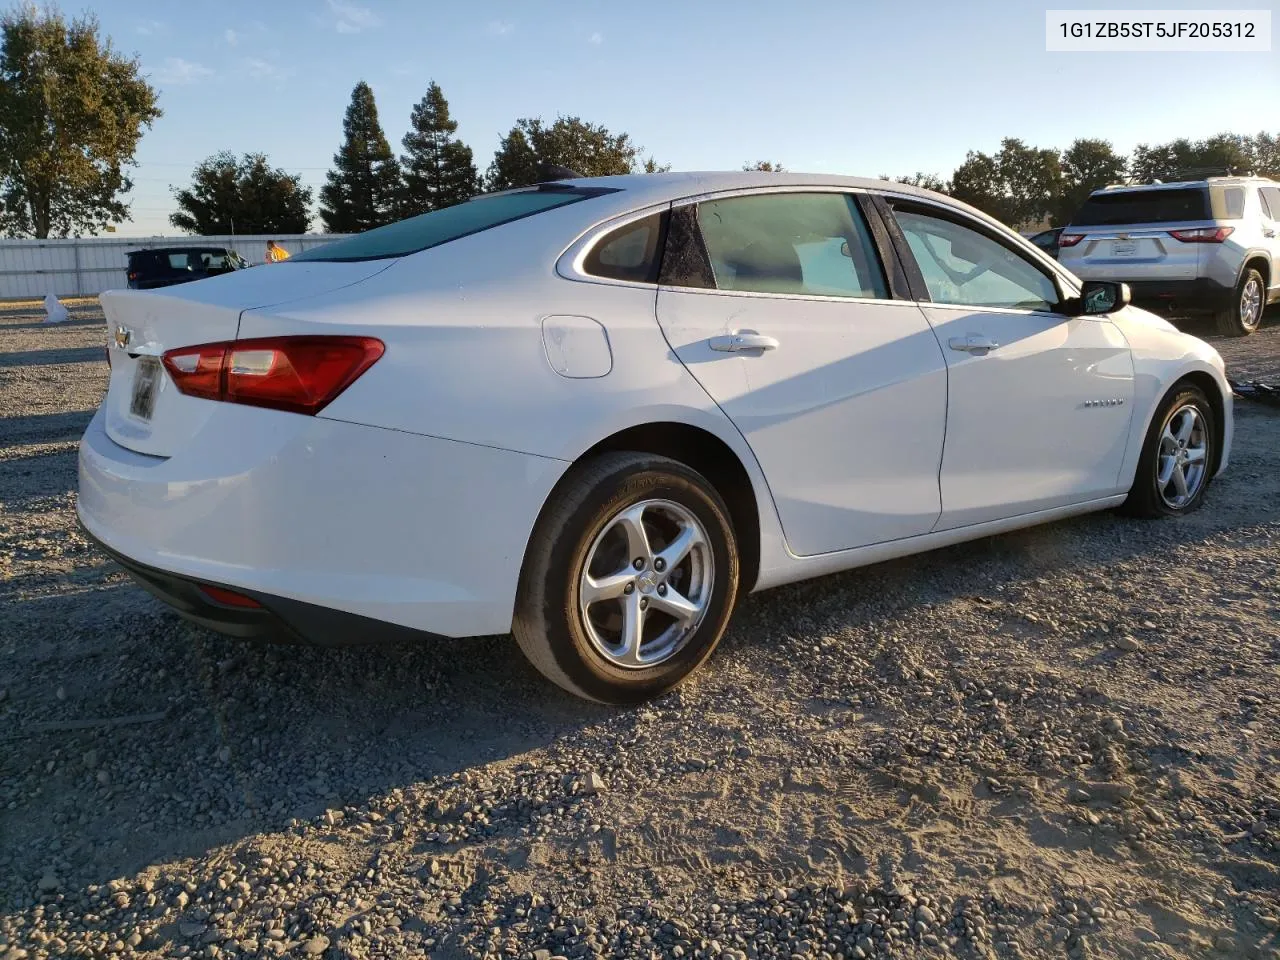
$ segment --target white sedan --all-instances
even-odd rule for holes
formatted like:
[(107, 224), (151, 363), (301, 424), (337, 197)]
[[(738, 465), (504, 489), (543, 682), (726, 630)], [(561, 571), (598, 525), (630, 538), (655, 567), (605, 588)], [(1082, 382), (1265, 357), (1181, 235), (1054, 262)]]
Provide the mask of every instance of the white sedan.
[(540, 672), (575, 694), (609, 703), (642, 700), (672, 687), (710, 657), (744, 593), (1121, 504), (1145, 516), (1178, 516), (1198, 507), (1231, 449), (1232, 401), (1220, 355), (1207, 344), (1128, 304), (1124, 285), (1082, 282), (1013, 231), (950, 198), (888, 181), (771, 173), (707, 173), (569, 179), (493, 194), (319, 247), (287, 262), (156, 291), (103, 293), (111, 386), (80, 444), (78, 509), (83, 526), (144, 585), (195, 621), (231, 633), (349, 644), (395, 630), (449, 637), (510, 633)]

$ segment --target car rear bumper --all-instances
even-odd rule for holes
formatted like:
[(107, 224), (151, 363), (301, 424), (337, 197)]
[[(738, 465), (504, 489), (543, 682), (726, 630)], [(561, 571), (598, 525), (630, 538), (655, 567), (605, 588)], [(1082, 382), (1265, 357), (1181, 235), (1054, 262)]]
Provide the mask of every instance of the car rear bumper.
[(1130, 287), (1133, 303), (1141, 308), (1165, 315), (1189, 315), (1210, 313), (1229, 308), (1233, 304), (1234, 290), (1207, 277), (1182, 280), (1147, 281), (1125, 281)]
[[(544, 500), (566, 464), (524, 454), (313, 417), (221, 404), (177, 455), (167, 458), (139, 455), (113, 442), (104, 430), (101, 410), (94, 416), (80, 444), (78, 513), (84, 529), (151, 591), (189, 617), (220, 630), (247, 636), (290, 635), (323, 642), (359, 642), (379, 624), (450, 637), (506, 633), (510, 628), (520, 568), (529, 534)], [(226, 607), (200, 592), (199, 583), (226, 588), (256, 600), (262, 609)]]

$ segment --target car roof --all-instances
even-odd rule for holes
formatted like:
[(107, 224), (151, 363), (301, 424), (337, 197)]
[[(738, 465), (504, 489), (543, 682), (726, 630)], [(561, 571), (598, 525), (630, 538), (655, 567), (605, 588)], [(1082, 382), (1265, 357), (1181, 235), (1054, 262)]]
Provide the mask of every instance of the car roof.
[(1276, 181), (1260, 176), (1234, 176), (1230, 177), (1215, 177), (1159, 183), (1143, 184), (1124, 184), (1110, 185), (1093, 191), (1090, 196), (1107, 195), (1118, 193), (1195, 188), (1205, 189), (1212, 185), (1252, 184), (1254, 183), (1275, 185)]
[(888, 189), (925, 196), (937, 196), (929, 191), (907, 184), (879, 179), (823, 174), (757, 171), (693, 171), (644, 174), (631, 174), (559, 180), (554, 182), (569, 185), (612, 188), (629, 192), (633, 201), (641, 196), (656, 203), (664, 199), (676, 199), (714, 192), (781, 186), (831, 186), (858, 189)]

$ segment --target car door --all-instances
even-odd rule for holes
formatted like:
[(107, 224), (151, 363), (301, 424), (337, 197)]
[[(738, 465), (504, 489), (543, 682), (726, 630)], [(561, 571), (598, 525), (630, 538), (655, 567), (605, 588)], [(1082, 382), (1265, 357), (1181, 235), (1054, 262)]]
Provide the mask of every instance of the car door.
[(909, 298), (894, 299), (865, 216), (853, 196), (840, 192), (775, 190), (703, 199), (674, 206), (657, 299), (657, 316), (671, 348), (744, 436), (766, 476), (791, 552), (805, 557), (928, 532), (941, 510), (937, 478), (945, 426), (946, 369), (942, 351), (920, 309)]
[(920, 303), (944, 350), (949, 374), (947, 427), (940, 479), (943, 512), (935, 529), (950, 529), (1098, 499), (1116, 492), (1132, 413), (1134, 378), (1131, 352), (1119, 329), (1105, 316), (1069, 316), (1064, 312), (1062, 288), (1051, 268), (1018, 249), (1016, 240), (954, 208), (915, 199), (889, 198), (889, 205), (927, 300)]

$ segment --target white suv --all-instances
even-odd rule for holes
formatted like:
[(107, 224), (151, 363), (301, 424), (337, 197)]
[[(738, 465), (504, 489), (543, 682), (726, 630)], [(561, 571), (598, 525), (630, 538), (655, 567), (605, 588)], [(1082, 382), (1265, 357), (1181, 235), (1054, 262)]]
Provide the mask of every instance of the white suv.
[(1139, 186), (1113, 186), (1093, 192), (1060, 235), (1058, 260), (1081, 279), (1128, 282), (1135, 304), (1160, 313), (1182, 316), (1210, 314), (1219, 334), (1243, 337), (1259, 327), (1265, 305), (1280, 299), (1280, 183), (1260, 177), (1212, 177), (1204, 180)]

